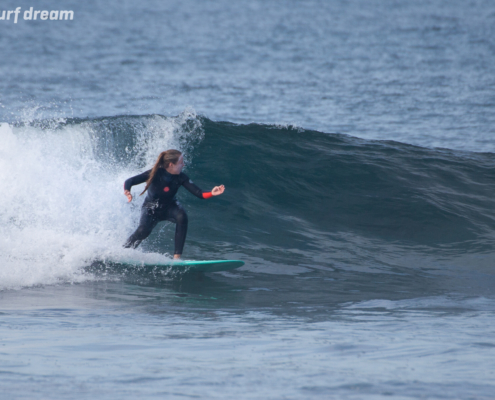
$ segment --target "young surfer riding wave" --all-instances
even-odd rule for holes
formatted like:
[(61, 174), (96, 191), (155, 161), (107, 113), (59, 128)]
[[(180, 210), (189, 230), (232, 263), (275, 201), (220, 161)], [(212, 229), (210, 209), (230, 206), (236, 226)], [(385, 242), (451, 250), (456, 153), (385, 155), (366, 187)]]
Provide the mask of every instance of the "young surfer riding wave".
[(145, 188), (141, 194), (148, 192), (142, 207), (139, 225), (135, 232), (129, 238), (123, 247), (130, 248), (136, 248), (144, 239), (148, 237), (158, 222), (166, 220), (176, 223), (175, 238), (175, 246), (174, 259), (179, 259), (182, 254), (188, 227), (188, 218), (184, 209), (177, 201), (175, 196), (180, 186), (184, 186), (191, 193), (201, 199), (205, 199), (222, 194), (225, 189), (224, 185), (216, 186), (209, 192), (204, 192), (190, 180), (188, 176), (182, 172), (184, 165), (182, 153), (177, 150), (171, 149), (161, 153), (152, 169), (126, 180), (124, 186), (124, 193), (130, 203), (133, 197), (130, 191), (132, 186), (146, 182)]

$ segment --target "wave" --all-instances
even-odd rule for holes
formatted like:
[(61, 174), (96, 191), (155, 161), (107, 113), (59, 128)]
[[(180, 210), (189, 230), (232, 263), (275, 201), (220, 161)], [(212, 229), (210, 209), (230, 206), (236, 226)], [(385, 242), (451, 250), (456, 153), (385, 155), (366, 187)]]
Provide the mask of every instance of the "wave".
[[(161, 150), (177, 148), (184, 152), (187, 166), (185, 171), (204, 191), (223, 183), (227, 190), (222, 196), (200, 202), (183, 189), (178, 198), (188, 211), (190, 224), (185, 254), (188, 258), (243, 258), (252, 272), (298, 274), (313, 269), (389, 272), (400, 270), (437, 270), (466, 268), (487, 270), (493, 262), (495, 219), (493, 194), (495, 187), (495, 154), (475, 153), (438, 149), (429, 149), (391, 141), (371, 141), (340, 134), (311, 131), (299, 127), (256, 124), (240, 125), (228, 122), (215, 122), (187, 110), (177, 117), (155, 115), (57, 119), (25, 122), (0, 126), (0, 186), (4, 188), (0, 218), (0, 288), (92, 279), (83, 269), (93, 259), (123, 252), (121, 245), (137, 225), (141, 198), (128, 205), (121, 191), (125, 179), (150, 167)], [(147, 253), (169, 253), (173, 247), (173, 224), (162, 223), (142, 245), (140, 251)]]

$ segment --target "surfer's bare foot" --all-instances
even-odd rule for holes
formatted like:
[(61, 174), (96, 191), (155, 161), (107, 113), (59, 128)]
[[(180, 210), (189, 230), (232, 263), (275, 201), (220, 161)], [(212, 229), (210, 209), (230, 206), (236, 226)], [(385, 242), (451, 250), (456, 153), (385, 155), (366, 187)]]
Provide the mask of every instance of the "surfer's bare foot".
[(175, 254), (174, 257), (174, 259), (180, 259), (181, 257), (181, 255), (179, 254)]

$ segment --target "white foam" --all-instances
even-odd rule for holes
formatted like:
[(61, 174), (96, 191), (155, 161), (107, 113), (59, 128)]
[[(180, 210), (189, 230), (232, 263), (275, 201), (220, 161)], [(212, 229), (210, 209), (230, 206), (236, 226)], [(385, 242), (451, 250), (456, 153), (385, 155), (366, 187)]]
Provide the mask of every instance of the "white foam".
[[(95, 259), (106, 258), (117, 258), (129, 251), (122, 248), (122, 244), (131, 232), (136, 228), (140, 207), (129, 205), (122, 189), (124, 180), (143, 171), (143, 166), (136, 163), (121, 165), (109, 163), (102, 159), (95, 156), (95, 133), (88, 124), (68, 125), (54, 129), (43, 129), (32, 126), (12, 127), (4, 123), (0, 127), (0, 186), (2, 190), (0, 213), (0, 289), (67, 282), (78, 282), (92, 277), (84, 272), (84, 267)], [(186, 152), (181, 146), (185, 132), (180, 129), (185, 120), (197, 118), (192, 110), (188, 110), (176, 118), (152, 118), (138, 135), (137, 143), (139, 156), (149, 168), (155, 160), (159, 152), (174, 147)], [(143, 198), (139, 199), (133, 201), (141, 203)]]

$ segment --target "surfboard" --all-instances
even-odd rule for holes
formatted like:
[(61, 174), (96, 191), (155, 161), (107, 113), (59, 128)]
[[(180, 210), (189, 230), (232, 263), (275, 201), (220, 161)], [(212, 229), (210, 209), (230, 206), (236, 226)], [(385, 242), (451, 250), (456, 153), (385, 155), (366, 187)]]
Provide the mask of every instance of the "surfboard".
[(176, 272), (211, 272), (226, 271), (238, 268), (244, 265), (244, 262), (239, 260), (205, 260), (201, 261), (185, 260), (164, 260), (149, 262), (151, 261), (124, 260), (120, 260), (117, 262), (113, 261), (104, 263), (111, 269), (120, 269), (139, 271), (145, 271), (149, 272), (153, 271)]

